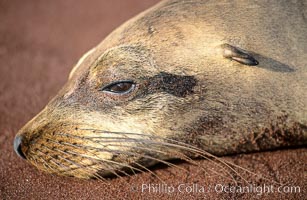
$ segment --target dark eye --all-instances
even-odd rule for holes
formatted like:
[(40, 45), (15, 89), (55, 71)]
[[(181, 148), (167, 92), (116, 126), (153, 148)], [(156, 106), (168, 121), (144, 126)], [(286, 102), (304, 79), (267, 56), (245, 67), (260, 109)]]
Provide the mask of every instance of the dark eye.
[(135, 87), (135, 85), (133, 81), (119, 81), (107, 85), (102, 88), (101, 91), (102, 91), (115, 94), (126, 94), (132, 91)]

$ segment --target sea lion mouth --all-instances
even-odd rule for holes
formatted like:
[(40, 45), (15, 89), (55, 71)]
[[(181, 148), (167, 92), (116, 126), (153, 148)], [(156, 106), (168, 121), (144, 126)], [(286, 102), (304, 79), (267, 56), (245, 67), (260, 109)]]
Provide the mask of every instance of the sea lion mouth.
[(29, 141), (25, 152), (27, 160), (36, 167), (44, 171), (55, 174), (67, 176), (73, 176), (81, 178), (92, 178), (105, 179), (102, 177), (128, 175), (131, 173), (149, 171), (147, 167), (151, 166), (159, 162), (172, 166), (175, 166), (166, 160), (182, 156), (186, 157), (179, 148), (185, 148), (189, 149), (187, 145), (177, 144), (177, 141), (147, 134), (105, 131), (91, 128), (79, 128), (75, 127), (68, 130), (58, 130), (50, 133), (46, 132), (39, 137)]

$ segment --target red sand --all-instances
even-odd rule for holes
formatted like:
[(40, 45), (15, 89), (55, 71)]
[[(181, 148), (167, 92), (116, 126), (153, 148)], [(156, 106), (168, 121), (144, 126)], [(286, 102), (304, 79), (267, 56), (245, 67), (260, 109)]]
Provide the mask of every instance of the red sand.
[[(208, 161), (202, 160), (196, 161), (206, 168), (206, 173), (199, 167), (184, 163), (178, 165), (188, 171), (184, 171), (171, 167), (157, 167), (153, 170), (163, 180), (165, 185), (154, 176), (149, 173), (138, 174), (133, 176), (109, 180), (105, 183), (93, 180), (80, 180), (72, 178), (58, 177), (42, 173), (16, 156), (13, 150), (13, 139), (18, 129), (42, 109), (47, 102), (59, 90), (66, 80), (70, 69), (80, 56), (103, 39), (106, 35), (123, 22), (158, 1), (155, 0), (145, 1), (144, 0), (124, 1), (119, 0), (105, 1), (94, 0), (90, 1), (72, 0), (43, 1), (31, 0), (26, 1), (8, 0), (0, 0), (0, 7), (0, 164), (0, 199), (7, 199), (193, 199), (306, 199), (306, 169), (307, 151), (303, 148), (299, 149), (283, 150), (225, 157), (228, 160), (259, 174), (265, 175), (271, 180), (285, 183), (289, 186), (300, 186), (300, 192), (282, 193), (277, 192), (278, 185), (252, 176), (241, 171), (242, 175), (255, 185), (262, 183), (273, 186), (274, 192), (257, 195), (257, 193), (234, 193), (218, 192), (213, 189), (218, 184), (234, 184), (234, 181), (222, 177), (215, 174), (211, 169), (219, 170)], [(185, 185), (179, 189), (184, 189), (188, 186), (200, 187), (205, 186), (206, 192), (196, 191), (178, 191), (180, 183)], [(142, 184), (147, 185), (151, 184), (158, 192), (141, 191)], [(239, 176), (228, 170), (237, 181)], [(172, 190), (172, 186), (176, 190), (167, 193), (166, 189)], [(211, 191), (207, 191), (210, 185)]]

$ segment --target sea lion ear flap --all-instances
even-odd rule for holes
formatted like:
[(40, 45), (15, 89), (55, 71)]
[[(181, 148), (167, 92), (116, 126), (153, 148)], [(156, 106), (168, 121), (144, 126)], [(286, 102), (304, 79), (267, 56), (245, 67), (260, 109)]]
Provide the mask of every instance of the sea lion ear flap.
[(242, 64), (252, 66), (258, 65), (259, 63), (254, 57), (247, 52), (239, 48), (232, 46), (228, 44), (223, 44), (221, 45), (222, 53), (223, 57), (228, 58), (226, 59), (234, 60)]

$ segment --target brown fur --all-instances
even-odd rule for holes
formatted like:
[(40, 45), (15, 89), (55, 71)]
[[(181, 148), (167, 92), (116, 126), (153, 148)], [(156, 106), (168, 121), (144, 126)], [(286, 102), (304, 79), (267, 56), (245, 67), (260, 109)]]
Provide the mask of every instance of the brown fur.
[[(164, 1), (127, 22), (112, 33), (87, 56), (83, 59), (73, 71), (68, 82), (54, 99), (47, 105), (45, 109), (17, 133), (23, 136), (22, 150), (29, 161), (37, 167), (48, 172), (85, 178), (116, 173), (116, 169), (122, 173), (128, 169), (136, 170), (143, 166), (149, 166), (163, 160), (198, 155), (200, 148), (204, 152), (219, 155), (264, 150), (297, 145), (306, 145), (307, 141), (306, 129), (307, 121), (307, 76), (307, 48), (306, 4), (298, 3), (239, 1), (234, 3), (226, 1)], [(130, 79), (136, 82), (136, 89), (129, 94), (113, 95), (99, 91), (101, 87), (114, 81)], [(223, 57), (225, 44), (233, 46), (256, 60), (258, 65), (248, 66), (236, 59), (230, 60), (232, 54)]]

